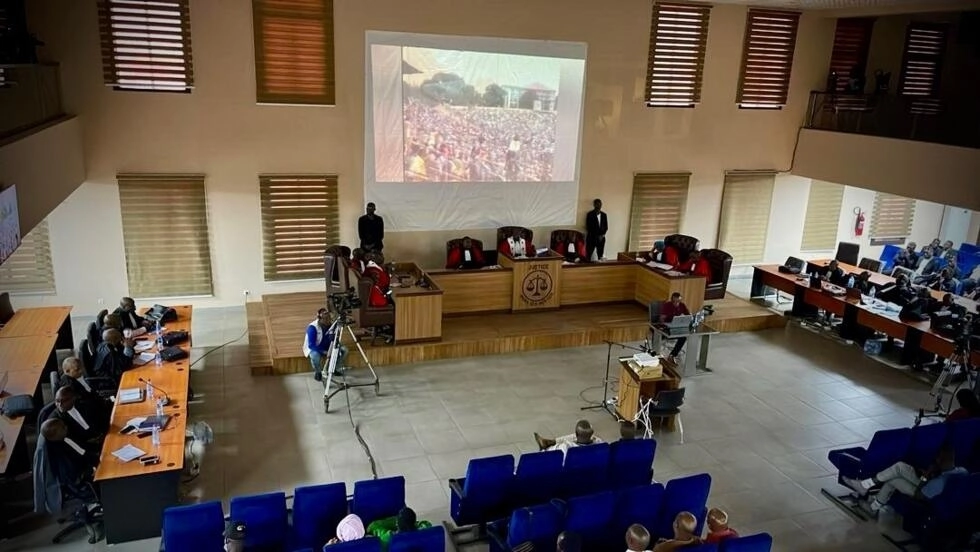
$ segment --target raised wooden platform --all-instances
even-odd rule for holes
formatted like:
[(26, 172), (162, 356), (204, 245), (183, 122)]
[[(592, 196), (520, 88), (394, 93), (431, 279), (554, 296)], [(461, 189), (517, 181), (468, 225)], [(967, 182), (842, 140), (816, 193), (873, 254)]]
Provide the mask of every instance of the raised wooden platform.
[[(639, 341), (645, 338), (648, 330), (647, 310), (634, 302), (570, 307), (540, 313), (458, 315), (444, 318), (442, 341), (401, 345), (370, 345), (368, 340), (361, 341), (366, 353), (375, 366), (556, 348), (587, 346), (601, 343), (605, 340), (621, 342)], [(264, 295), (261, 302), (247, 303), (251, 371), (253, 375), (278, 375), (310, 371), (309, 361), (302, 354), (303, 333), (325, 298), (321, 292)], [(708, 322), (721, 332), (749, 331), (782, 326), (786, 320), (778, 313), (728, 294), (725, 299), (705, 302), (715, 306), (715, 313)], [(362, 362), (355, 350), (349, 356), (349, 364), (356, 366)]]

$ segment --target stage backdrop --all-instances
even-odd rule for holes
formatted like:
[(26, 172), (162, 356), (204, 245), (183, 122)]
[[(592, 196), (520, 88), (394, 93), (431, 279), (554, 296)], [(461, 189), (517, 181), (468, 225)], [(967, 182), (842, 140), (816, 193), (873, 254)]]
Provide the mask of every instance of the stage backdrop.
[(386, 228), (395, 231), (450, 229), (493, 228), (506, 225), (555, 226), (575, 224), (578, 189), (580, 137), (586, 49), (585, 43), (411, 34), (370, 31), (366, 33), (365, 170), (365, 198), (376, 203), (386, 222)]

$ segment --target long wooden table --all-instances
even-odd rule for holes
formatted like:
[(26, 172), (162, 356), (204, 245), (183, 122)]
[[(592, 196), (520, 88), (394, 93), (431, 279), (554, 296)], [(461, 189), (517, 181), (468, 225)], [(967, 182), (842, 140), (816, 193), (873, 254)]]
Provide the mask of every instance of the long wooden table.
[[(3, 397), (26, 394), (34, 397), (35, 407), (39, 408), (43, 403), (40, 388), (46, 374), (56, 368), (56, 348), (73, 348), (70, 315), (71, 307), (65, 306), (19, 309), (5, 326), (0, 331), (0, 374), (7, 371), (9, 379)], [(24, 431), (25, 417), (12, 419), (0, 415), (0, 428), (5, 446), (0, 452), (0, 473), (6, 473), (12, 459), (18, 458), (16, 465), (26, 468), (31, 463), (26, 445)]]
[[(138, 437), (134, 434), (124, 435), (119, 432), (134, 417), (155, 415), (156, 409), (155, 401), (145, 400), (141, 402), (123, 405), (117, 401), (113, 409), (95, 480), (101, 491), (107, 543), (111, 544), (160, 536), (163, 509), (177, 504), (179, 483), (184, 464), (185, 433), (187, 424), (190, 365), (189, 358), (156, 365), (153, 361), (124, 372), (119, 389), (146, 388), (138, 379), (149, 380), (156, 387), (155, 398), (162, 396), (161, 389), (169, 395), (170, 401), (163, 411), (172, 417), (165, 430), (160, 433), (160, 446), (154, 446), (150, 437)], [(138, 460), (123, 462), (111, 454), (128, 444), (138, 447), (149, 455), (159, 455), (161, 460), (157, 465), (142, 466)], [(191, 331), (192, 306), (175, 306), (179, 319), (164, 324), (166, 331)], [(189, 352), (193, 342), (189, 341), (180, 344), (181, 348)], [(145, 337), (153, 339), (152, 332)]]
[[(438, 341), (442, 337), (443, 292), (435, 282), (414, 263), (396, 263), (391, 285), (391, 289), (395, 305), (395, 343), (403, 343), (427, 341)], [(421, 287), (420, 282), (426, 284)]]

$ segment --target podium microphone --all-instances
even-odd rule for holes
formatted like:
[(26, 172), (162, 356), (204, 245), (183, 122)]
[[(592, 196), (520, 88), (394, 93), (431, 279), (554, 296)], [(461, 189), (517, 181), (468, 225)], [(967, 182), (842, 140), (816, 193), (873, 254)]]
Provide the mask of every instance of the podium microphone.
[(153, 388), (162, 393), (164, 397), (162, 405), (166, 406), (170, 403), (170, 399), (169, 395), (166, 391), (139, 376), (138, 381)]

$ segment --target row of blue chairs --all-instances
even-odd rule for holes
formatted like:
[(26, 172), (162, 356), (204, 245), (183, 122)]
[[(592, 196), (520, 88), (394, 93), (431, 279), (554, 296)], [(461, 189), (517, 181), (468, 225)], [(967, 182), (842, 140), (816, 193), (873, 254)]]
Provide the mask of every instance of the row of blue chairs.
[[(288, 550), (318, 549), (333, 536), (338, 523), (349, 513), (357, 514), (366, 526), (372, 521), (394, 516), (405, 506), (405, 478), (400, 476), (381, 479), (359, 481), (354, 484), (353, 494), (348, 497), (345, 482), (299, 487), (294, 490), (291, 513), (287, 506), (287, 498), (285, 492), (277, 492), (233, 498), (230, 502), (229, 519), (246, 523), (246, 549)], [(219, 552), (223, 550), (224, 514), (220, 501), (214, 501), (193, 505), (168, 508), (163, 514), (163, 529), (162, 548), (171, 551), (194, 550)], [(429, 533), (418, 538), (433, 538)]]
[(561, 450), (522, 454), (515, 468), (514, 455), (506, 455), (470, 460), (465, 477), (449, 480), (451, 495), (450, 515), (457, 526), (482, 524), (501, 518), (516, 508), (545, 502), (557, 498), (567, 498), (611, 490), (622, 489), (650, 483), (652, 479), (656, 442), (652, 439), (637, 439), (570, 448), (564, 456)]

